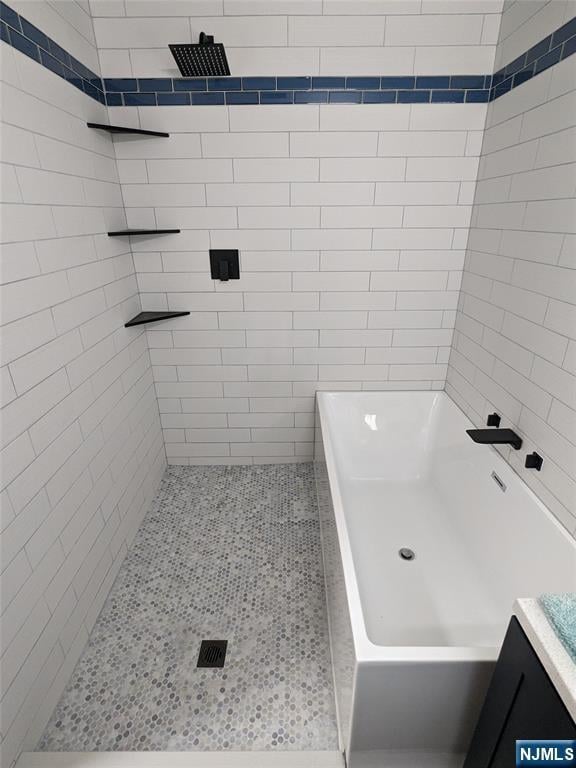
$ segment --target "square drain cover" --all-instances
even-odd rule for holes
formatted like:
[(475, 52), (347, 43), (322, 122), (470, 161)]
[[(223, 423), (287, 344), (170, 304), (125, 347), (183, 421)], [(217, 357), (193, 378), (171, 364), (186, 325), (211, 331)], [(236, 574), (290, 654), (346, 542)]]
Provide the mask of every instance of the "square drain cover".
[(227, 640), (202, 640), (197, 663), (197, 668), (220, 668), (224, 666), (227, 648)]

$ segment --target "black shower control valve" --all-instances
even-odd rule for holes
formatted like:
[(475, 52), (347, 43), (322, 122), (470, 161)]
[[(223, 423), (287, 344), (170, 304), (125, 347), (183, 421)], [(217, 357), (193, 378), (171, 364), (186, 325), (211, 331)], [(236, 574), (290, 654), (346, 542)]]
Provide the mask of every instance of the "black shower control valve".
[(238, 250), (230, 250), (210, 249), (210, 256), (211, 277), (215, 280), (225, 281), (239, 279), (240, 275), (239, 266), (239, 254)]
[(540, 471), (543, 463), (543, 459), (540, 455), (534, 452), (526, 456), (525, 464), (525, 468), (534, 469)]
[(491, 413), (487, 418), (487, 426), (490, 426), (499, 427), (501, 422), (501, 417), (496, 413)]

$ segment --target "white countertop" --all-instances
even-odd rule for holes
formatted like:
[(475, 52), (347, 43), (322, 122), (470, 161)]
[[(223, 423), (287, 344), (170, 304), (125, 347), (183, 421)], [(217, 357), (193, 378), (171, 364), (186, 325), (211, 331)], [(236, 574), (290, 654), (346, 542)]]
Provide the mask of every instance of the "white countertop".
[(520, 599), (515, 602), (513, 612), (529, 640), (533, 648), (571, 716), (576, 722), (576, 664), (571, 657), (536, 599)]

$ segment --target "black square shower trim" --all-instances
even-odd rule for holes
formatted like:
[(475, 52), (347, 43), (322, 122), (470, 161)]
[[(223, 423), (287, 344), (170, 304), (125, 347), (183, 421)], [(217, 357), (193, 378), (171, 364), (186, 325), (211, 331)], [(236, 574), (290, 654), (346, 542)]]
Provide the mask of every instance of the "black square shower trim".
[(239, 253), (238, 249), (210, 249), (209, 253), (210, 257), (210, 261), (211, 275), (212, 279), (221, 281), (236, 280), (240, 278)]

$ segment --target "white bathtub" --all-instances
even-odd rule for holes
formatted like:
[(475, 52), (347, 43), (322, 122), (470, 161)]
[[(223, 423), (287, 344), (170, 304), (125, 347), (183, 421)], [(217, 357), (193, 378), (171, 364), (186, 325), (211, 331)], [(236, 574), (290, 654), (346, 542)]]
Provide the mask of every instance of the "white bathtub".
[[(576, 543), (493, 448), (474, 444), (464, 431), (473, 425), (445, 393), (439, 392), (318, 393), (315, 461), (341, 749), (346, 749), (349, 768), (407, 766), (457, 766), (465, 753), (516, 597), (536, 596), (544, 591), (571, 591), (576, 589)], [(401, 548), (412, 548), (416, 558), (406, 562), (398, 554)]]

